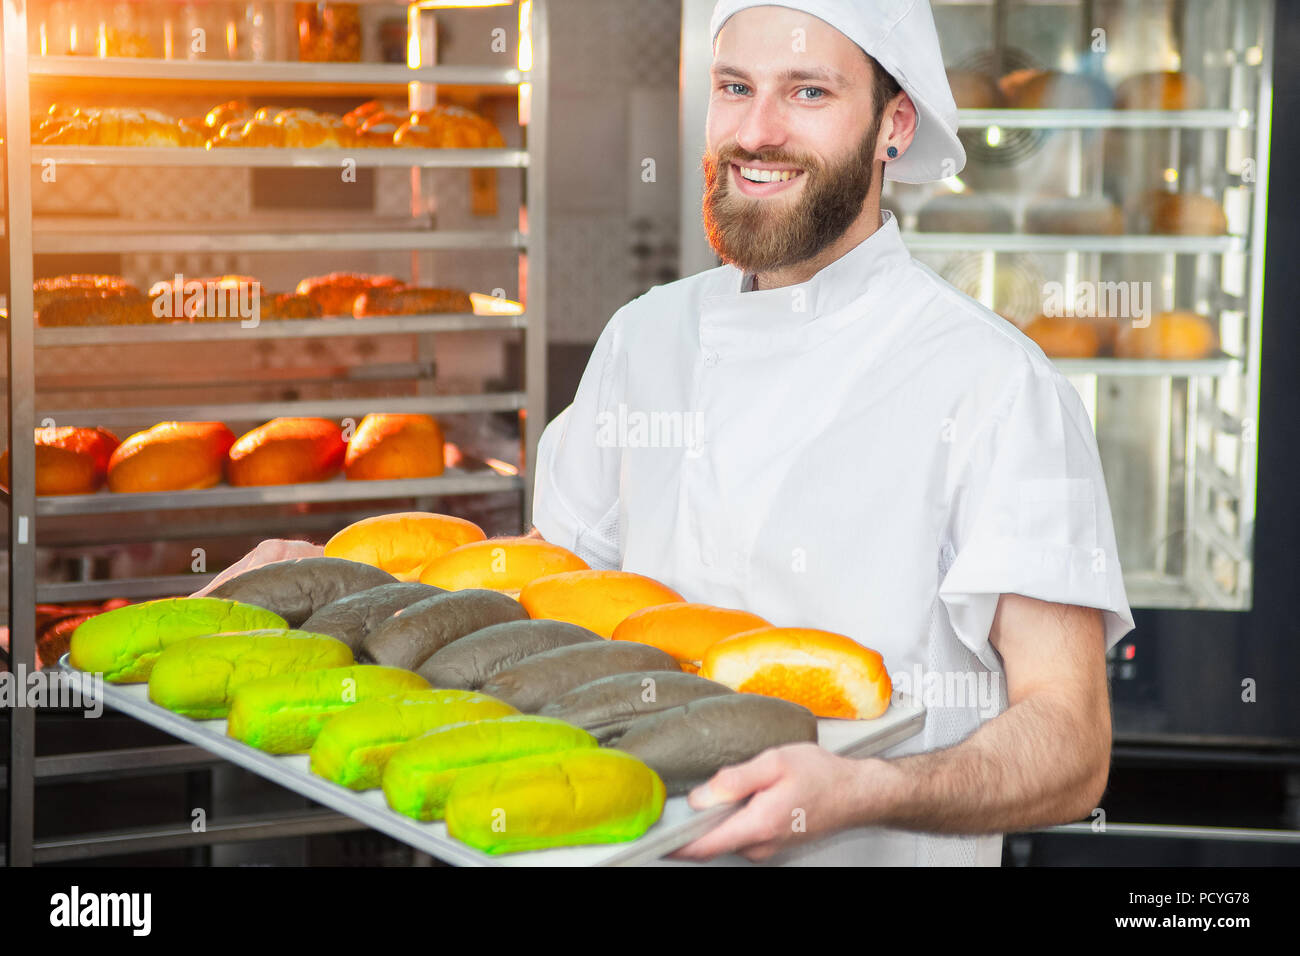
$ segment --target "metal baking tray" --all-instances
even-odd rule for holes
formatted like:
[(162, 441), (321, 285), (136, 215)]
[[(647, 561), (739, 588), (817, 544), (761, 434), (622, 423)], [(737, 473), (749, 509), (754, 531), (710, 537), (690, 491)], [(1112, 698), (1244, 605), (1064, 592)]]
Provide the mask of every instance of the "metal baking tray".
[[(640, 838), (630, 842), (494, 855), (482, 853), (449, 836), (444, 822), (418, 822), (390, 809), (380, 789), (355, 792), (311, 773), (307, 755), (269, 755), (226, 736), (226, 720), (191, 720), (160, 707), (147, 698), (147, 684), (115, 684), (86, 680), (89, 675), (70, 666), (66, 653), (60, 660), (60, 667), (86, 696), (98, 690), (103, 703), (352, 818), (436, 858), (455, 865), (480, 866), (576, 866), (639, 865), (657, 860), (697, 838), (741, 807), (737, 803), (694, 812), (683, 795), (667, 799), (661, 819)], [(864, 757), (879, 753), (921, 732), (925, 719), (925, 707), (905, 696), (878, 719), (863, 721), (819, 719), (819, 742), (826, 748), (843, 756)]]

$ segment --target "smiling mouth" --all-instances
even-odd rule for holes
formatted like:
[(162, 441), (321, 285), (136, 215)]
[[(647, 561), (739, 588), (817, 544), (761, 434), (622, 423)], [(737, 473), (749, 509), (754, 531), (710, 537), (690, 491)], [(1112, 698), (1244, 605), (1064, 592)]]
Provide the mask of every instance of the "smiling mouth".
[(802, 175), (803, 170), (783, 170), (761, 169), (734, 164), (740, 176), (748, 182), (761, 184), (766, 183), (788, 181)]

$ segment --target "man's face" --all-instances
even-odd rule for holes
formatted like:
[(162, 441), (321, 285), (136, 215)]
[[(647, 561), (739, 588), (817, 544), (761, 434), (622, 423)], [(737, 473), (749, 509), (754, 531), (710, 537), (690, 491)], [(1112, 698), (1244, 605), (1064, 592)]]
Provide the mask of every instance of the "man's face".
[(763, 6), (740, 11), (720, 31), (712, 71), (712, 91), (707, 124), (704, 217), (710, 243), (722, 259), (748, 272), (769, 272), (811, 259), (841, 236), (859, 215), (871, 188), (878, 130), (872, 98), (873, 73), (870, 63), (856, 45), (820, 19), (783, 7)]

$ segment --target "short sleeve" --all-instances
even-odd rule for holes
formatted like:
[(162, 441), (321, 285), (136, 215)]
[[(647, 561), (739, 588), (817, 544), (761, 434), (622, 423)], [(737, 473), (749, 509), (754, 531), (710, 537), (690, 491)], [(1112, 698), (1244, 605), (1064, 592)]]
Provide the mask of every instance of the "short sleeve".
[(618, 314), (616, 313), (598, 338), (571, 404), (546, 426), (538, 445), (532, 521), (546, 540), (575, 552), (594, 568), (616, 569), (622, 564), (618, 528), (620, 449), (613, 443), (600, 441), (602, 419), (616, 407), (623, 377)]
[(939, 593), (957, 637), (991, 669), (1002, 669), (988, 638), (1000, 594), (1013, 593), (1045, 601), (1102, 609), (1108, 650), (1134, 627), (1123, 583), (1110, 507), (1095, 439), (1089, 419), (1078, 394), (1055, 369), (1026, 364), (975, 437), (952, 493), (945, 565)]

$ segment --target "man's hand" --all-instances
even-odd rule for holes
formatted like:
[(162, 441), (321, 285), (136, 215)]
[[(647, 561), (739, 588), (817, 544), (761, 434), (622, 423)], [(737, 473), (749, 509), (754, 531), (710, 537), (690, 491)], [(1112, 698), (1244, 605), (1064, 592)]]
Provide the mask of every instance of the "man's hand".
[(325, 547), (302, 541), (283, 539), (270, 539), (262, 542), (237, 562), (219, 573), (207, 586), (190, 596), (198, 598), (207, 594), (224, 582), (246, 571), (274, 562), (296, 558), (323, 556)]
[[(725, 769), (690, 796), (696, 809), (753, 795), (748, 805), (674, 856), (695, 860), (737, 851), (754, 860), (765, 859), (791, 841), (852, 826), (881, 826), (925, 832), (966, 834), (999, 833), (1074, 821), (1087, 816), (1101, 798), (1108, 777), (1111, 729), (1101, 613), (1094, 609), (1057, 604), (1009, 594), (1001, 596), (989, 638), (1004, 662), (1010, 709), (984, 724), (966, 740), (945, 749), (888, 760), (840, 758), (807, 744), (775, 749), (737, 767)], [(790, 829), (796, 809), (805, 810), (806, 833)]]
[(897, 774), (885, 760), (859, 760), (836, 756), (818, 746), (805, 743), (772, 749), (745, 763), (723, 770), (688, 795), (691, 807), (700, 810), (719, 804), (738, 802), (753, 794), (748, 804), (703, 837), (672, 854), (675, 859), (701, 860), (738, 850), (751, 861), (763, 861), (788, 845), (813, 839), (878, 815), (888, 803), (887, 793)]

